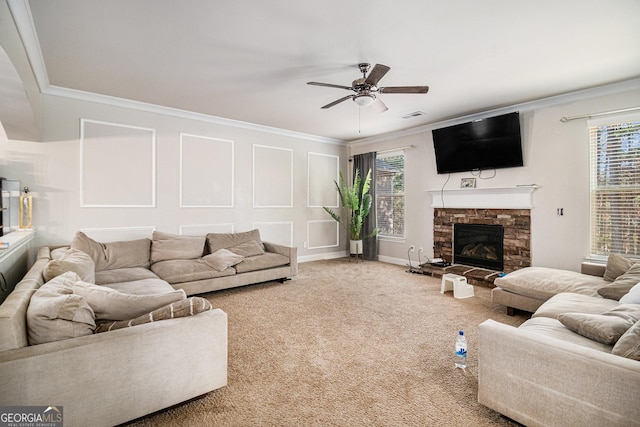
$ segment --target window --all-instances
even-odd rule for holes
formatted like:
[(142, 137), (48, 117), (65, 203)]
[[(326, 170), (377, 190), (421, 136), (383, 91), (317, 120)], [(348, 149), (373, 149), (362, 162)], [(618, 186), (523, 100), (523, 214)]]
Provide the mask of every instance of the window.
[(589, 127), (591, 166), (591, 255), (605, 256), (611, 253), (625, 254), (631, 257), (640, 257), (640, 116), (614, 120), (590, 122)]
[(382, 154), (378, 154), (376, 160), (376, 177), (375, 198), (378, 232), (379, 237), (404, 238), (405, 230), (405, 226), (404, 171), (405, 160), (404, 151), (395, 151)]

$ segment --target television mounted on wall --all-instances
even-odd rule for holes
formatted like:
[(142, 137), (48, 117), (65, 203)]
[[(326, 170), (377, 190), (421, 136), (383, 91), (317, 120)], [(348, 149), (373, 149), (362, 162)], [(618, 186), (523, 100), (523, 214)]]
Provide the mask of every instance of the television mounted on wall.
[(433, 141), (436, 161), (437, 173), (442, 174), (457, 172), (476, 171), (523, 166), (523, 161), (519, 111), (502, 115), (432, 130)]

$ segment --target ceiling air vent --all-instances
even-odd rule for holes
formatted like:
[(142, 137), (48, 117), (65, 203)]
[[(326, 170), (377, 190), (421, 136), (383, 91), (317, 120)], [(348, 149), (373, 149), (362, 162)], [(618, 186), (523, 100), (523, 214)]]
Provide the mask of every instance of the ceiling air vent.
[(401, 116), (402, 118), (406, 119), (418, 117), (424, 115), (425, 115), (425, 113), (420, 111), (416, 111), (416, 112), (411, 113)]

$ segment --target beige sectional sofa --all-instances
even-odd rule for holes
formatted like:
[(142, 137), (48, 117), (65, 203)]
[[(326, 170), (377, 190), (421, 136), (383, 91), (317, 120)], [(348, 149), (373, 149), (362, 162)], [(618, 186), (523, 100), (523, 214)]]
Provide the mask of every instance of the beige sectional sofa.
[(112, 426), (149, 414), (225, 386), (227, 381), (227, 315), (203, 298), (190, 296), (198, 293), (278, 279), (283, 280), (297, 273), (296, 249), (259, 241), (259, 231), (191, 237), (155, 232), (153, 238), (100, 244), (79, 231), (69, 247), (39, 249), (36, 262), (0, 307), (0, 406), (55, 406), (63, 408), (65, 426)]
[(582, 289), (583, 293), (561, 292), (551, 296), (536, 309), (531, 318), (517, 328), (488, 319), (479, 326), (478, 365), (478, 402), (528, 426), (640, 426), (640, 283), (640, 264), (632, 264), (629, 268), (618, 266), (616, 271), (615, 261), (608, 263), (603, 284), (594, 291)]
[[(262, 241), (258, 228), (247, 232), (229, 233), (210, 233), (205, 236), (187, 236), (158, 232), (154, 232), (151, 239), (139, 239), (125, 242), (99, 243), (79, 231), (71, 243), (71, 247), (83, 251), (96, 260), (96, 283), (106, 285), (123, 282), (133, 277), (137, 280), (148, 278), (159, 278), (165, 280), (176, 289), (183, 289), (189, 296), (224, 289), (276, 280), (283, 281), (296, 275), (298, 270), (297, 257), (297, 248)], [(126, 254), (122, 258), (115, 260), (109, 258), (110, 250)]]
[(514, 308), (533, 313), (547, 300), (556, 294), (564, 292), (579, 293), (594, 296), (598, 295), (598, 290), (609, 282), (604, 278), (605, 264), (583, 263), (580, 272), (542, 267), (528, 267), (520, 269), (495, 279), (491, 294), (492, 302), (506, 306), (509, 314), (513, 314)]

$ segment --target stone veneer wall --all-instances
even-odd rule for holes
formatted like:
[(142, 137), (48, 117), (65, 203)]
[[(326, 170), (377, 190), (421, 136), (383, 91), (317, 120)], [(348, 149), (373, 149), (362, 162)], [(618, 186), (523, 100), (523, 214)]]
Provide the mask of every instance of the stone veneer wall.
[(434, 256), (442, 255), (445, 261), (452, 262), (453, 224), (457, 223), (503, 225), (504, 229), (504, 272), (510, 272), (531, 265), (531, 230), (530, 226), (531, 218), (529, 209), (460, 209), (434, 208)]

